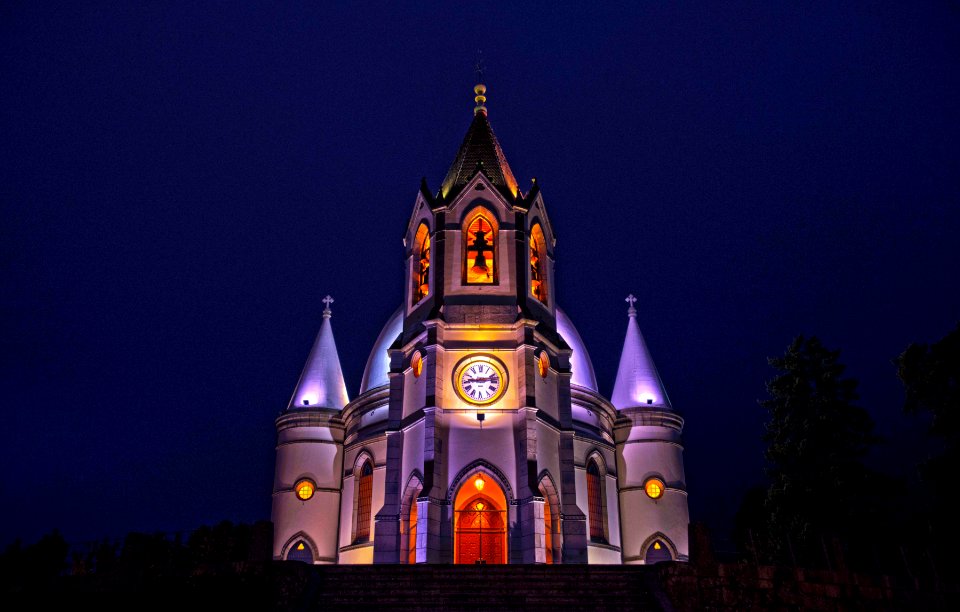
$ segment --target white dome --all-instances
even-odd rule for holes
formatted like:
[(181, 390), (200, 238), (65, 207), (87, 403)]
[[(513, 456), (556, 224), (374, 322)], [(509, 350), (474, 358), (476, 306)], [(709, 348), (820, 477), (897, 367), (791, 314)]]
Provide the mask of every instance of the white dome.
[[(388, 376), (390, 365), (388, 350), (402, 330), (403, 310), (401, 306), (389, 319), (377, 339), (368, 359), (361, 383), (360, 393), (389, 384)], [(556, 313), (558, 331), (572, 350), (571, 363), (572, 374), (571, 383), (599, 393), (593, 367), (589, 355), (581, 338), (568, 316), (558, 306)]]
[(388, 349), (402, 332), (403, 314), (403, 307), (401, 306), (393, 313), (380, 333), (370, 354), (363, 374), (360, 391), (361, 394), (371, 389), (389, 384), (390, 359)]
[(572, 350), (571, 363), (572, 376), (571, 384), (586, 388), (599, 393), (594, 371), (589, 355), (583, 342), (572, 322), (563, 310), (557, 306), (556, 310), (557, 330)]

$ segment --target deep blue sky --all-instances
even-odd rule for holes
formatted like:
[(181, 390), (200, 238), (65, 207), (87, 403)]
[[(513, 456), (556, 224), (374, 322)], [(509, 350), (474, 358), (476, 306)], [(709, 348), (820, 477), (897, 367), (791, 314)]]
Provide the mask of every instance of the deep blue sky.
[(383, 322), (401, 299), (401, 238), (422, 175), (436, 190), (471, 119), (472, 64), (478, 47), (487, 59), (490, 118), (523, 189), (537, 176), (557, 234), (558, 297), (586, 341), (604, 393), (610, 393), (626, 324), (624, 295), (637, 294), (640, 323), (672, 399), (686, 415), (686, 461), (692, 516), (723, 528), (746, 486), (761, 480), (764, 382), (772, 375), (765, 358), (780, 353), (797, 333), (818, 334), (861, 381), (862, 401), (891, 440), (879, 456), (906, 473), (919, 453), (914, 422), (900, 415), (902, 395), (891, 361), (909, 342), (939, 339), (960, 319), (958, 236), (960, 232), (960, 14), (956, 3), (816, 3), (636, 3), (606, 8), (485, 2), (430, 5), (195, 3), (97, 3), (97, 9), (6, 2), (0, 10), (0, 320), (2, 425), (0, 436), (0, 544), (58, 527), (75, 541), (139, 530), (180, 530), (224, 519), (268, 519), (274, 456), (273, 419), (289, 398), (321, 319), (323, 294), (335, 296), (333, 323), (349, 390), (355, 396), (368, 352)]

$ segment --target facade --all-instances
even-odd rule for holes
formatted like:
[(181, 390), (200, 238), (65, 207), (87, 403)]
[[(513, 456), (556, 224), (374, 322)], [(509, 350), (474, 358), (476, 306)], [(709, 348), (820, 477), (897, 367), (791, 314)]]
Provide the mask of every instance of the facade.
[(538, 184), (522, 194), (489, 123), (484, 85), (477, 85), (473, 121), (450, 169), (436, 194), (421, 184), (405, 234), (406, 287), (400, 306), (385, 325), (370, 354), (357, 397), (348, 397), (332, 332), (330, 299), (325, 300), (322, 325), (291, 401), (277, 419), (277, 461), (273, 495), (274, 557), (320, 564), (395, 563), (555, 563), (638, 564), (687, 559), (687, 497), (681, 446), (682, 418), (671, 406), (637, 323), (634, 297), (629, 297), (626, 335), (614, 389), (609, 400), (599, 392), (590, 358), (572, 322), (555, 302), (554, 233)]

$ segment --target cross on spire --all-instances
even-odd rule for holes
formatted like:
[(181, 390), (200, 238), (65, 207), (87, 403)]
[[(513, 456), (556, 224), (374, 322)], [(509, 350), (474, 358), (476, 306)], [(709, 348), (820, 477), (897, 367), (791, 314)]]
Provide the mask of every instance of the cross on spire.
[(330, 317), (332, 313), (330, 306), (335, 300), (328, 294), (321, 301), (326, 305), (322, 314), (326, 317)]
[(485, 70), (485, 67), (482, 56), (482, 51), (478, 49), (477, 54), (477, 59), (475, 65), (475, 71), (477, 75), (477, 83), (483, 83), (483, 78)]
[(637, 313), (635, 306), (637, 299), (632, 293), (624, 300), (629, 304), (628, 312), (628, 316), (635, 317)]

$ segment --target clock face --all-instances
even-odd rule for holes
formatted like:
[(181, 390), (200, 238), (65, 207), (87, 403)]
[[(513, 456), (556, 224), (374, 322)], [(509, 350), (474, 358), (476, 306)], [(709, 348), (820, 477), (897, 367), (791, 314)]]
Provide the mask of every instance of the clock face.
[(456, 370), (454, 383), (458, 394), (467, 402), (480, 405), (489, 404), (499, 399), (506, 387), (506, 375), (502, 364), (490, 357), (482, 356), (466, 358)]

